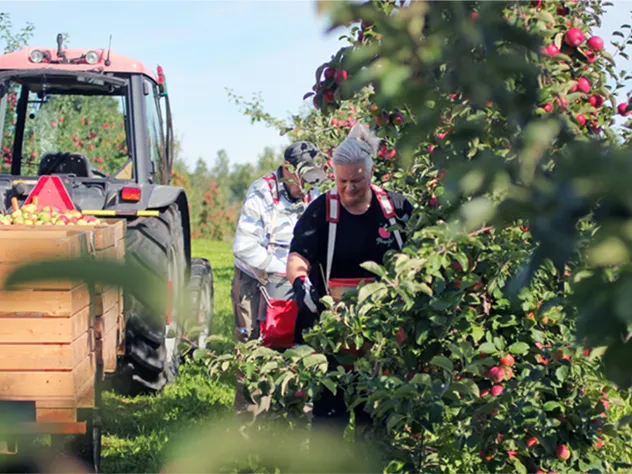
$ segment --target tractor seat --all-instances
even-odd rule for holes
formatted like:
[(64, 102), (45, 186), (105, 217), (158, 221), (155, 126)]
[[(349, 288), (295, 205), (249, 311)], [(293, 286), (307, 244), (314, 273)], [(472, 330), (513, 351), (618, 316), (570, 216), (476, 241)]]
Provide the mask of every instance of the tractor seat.
[(58, 174), (73, 174), (79, 177), (92, 178), (93, 176), (88, 158), (82, 154), (66, 152), (47, 152), (41, 157), (38, 173), (39, 176), (43, 175)]

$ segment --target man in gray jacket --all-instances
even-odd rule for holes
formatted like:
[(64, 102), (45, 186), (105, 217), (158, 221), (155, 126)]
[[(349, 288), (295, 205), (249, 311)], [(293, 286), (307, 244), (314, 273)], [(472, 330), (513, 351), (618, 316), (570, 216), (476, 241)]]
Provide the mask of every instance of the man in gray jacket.
[(309, 191), (305, 190), (307, 184), (314, 186), (326, 178), (323, 168), (316, 160), (320, 155), (319, 149), (312, 143), (301, 141), (288, 146), (284, 154), (284, 162), (274, 173), (260, 178), (251, 184), (244, 199), (233, 243), (234, 263), (235, 267), (232, 288), (232, 299), (235, 318), (235, 339), (243, 341), (259, 338), (258, 317), (261, 311), (262, 298), (259, 287), (272, 276), (285, 277), (288, 254), (295, 224), (307, 205), (320, 194), (316, 187)]

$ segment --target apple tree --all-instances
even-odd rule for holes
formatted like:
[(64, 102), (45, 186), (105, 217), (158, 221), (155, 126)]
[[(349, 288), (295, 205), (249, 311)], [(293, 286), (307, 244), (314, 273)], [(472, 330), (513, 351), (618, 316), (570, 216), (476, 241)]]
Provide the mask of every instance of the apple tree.
[[(383, 141), (377, 165), (378, 182), (406, 194), (418, 207), (407, 228), (408, 242), (403, 252), (391, 254), (382, 264), (365, 263), (379, 278), (337, 304), (325, 297), (328, 308), (303, 345), (280, 354), (260, 347), (256, 341), (237, 347), (236, 353), (207, 357), (214, 372), (238, 370), (246, 374), (250, 393), (266, 392), (274, 396), (273, 417), (300, 416), (302, 404), (324, 390), (343, 391), (348, 407), (360, 406), (373, 417), (372, 438), (383, 448), (386, 471), (475, 472), (479, 471), (556, 472), (610, 471), (632, 463), (629, 428), (631, 371), (627, 368), (630, 313), (626, 288), (629, 280), (629, 132), (615, 130), (613, 118), (628, 114), (628, 101), (617, 102), (613, 91), (624, 89), (629, 74), (617, 71), (615, 59), (603, 49), (604, 40), (593, 33), (608, 2), (416, 2), (372, 1), (364, 4), (322, 2), (335, 27), (347, 27), (349, 44), (318, 68), (309, 98), (317, 108), (309, 116), (276, 123), (294, 136), (312, 137), (327, 150), (342, 140), (347, 132), (332, 130), (352, 106), (355, 120), (371, 124)], [(623, 56), (632, 28), (623, 24), (615, 42)], [(337, 357), (341, 367), (327, 367), (325, 355)], [(249, 113), (265, 121), (266, 116), (251, 107)]]

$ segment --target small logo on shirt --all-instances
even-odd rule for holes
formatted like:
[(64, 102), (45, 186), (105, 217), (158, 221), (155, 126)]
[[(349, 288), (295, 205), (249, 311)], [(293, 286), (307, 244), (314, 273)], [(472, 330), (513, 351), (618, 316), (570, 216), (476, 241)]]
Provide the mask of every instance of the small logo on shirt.
[(393, 241), (392, 233), (391, 232), (387, 230), (388, 225), (384, 225), (386, 226), (379, 227), (378, 232), (379, 236), (376, 240), (376, 244), (379, 245), (390, 245)]

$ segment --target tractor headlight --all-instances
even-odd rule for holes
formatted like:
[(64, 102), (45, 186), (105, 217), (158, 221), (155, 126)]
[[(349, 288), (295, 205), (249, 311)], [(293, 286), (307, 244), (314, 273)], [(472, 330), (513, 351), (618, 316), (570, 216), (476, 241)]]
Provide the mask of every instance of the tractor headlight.
[(98, 62), (99, 58), (99, 56), (97, 52), (93, 51), (89, 51), (85, 56), (85, 61), (89, 64), (94, 64)]
[(30, 55), (30, 60), (34, 63), (40, 63), (44, 60), (45, 56), (45, 53), (39, 50), (33, 50)]

